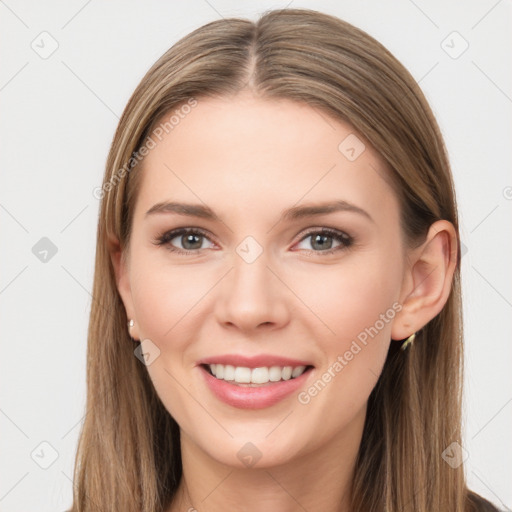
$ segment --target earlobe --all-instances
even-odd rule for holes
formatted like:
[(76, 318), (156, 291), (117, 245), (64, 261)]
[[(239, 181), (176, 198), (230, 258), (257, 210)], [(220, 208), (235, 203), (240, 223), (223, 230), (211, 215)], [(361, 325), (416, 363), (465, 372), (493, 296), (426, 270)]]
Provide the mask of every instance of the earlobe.
[(451, 289), (454, 272), (457, 264), (457, 254), (458, 248), (456, 230), (451, 222), (444, 220), (440, 220), (431, 225), (425, 241), (421, 246), (411, 251), (410, 256), (410, 264), (406, 270), (407, 274), (404, 278), (404, 285), (402, 291), (402, 309), (395, 319), (391, 335), (392, 339), (401, 340), (418, 331), (437, 315), (442, 310), (448, 299)]

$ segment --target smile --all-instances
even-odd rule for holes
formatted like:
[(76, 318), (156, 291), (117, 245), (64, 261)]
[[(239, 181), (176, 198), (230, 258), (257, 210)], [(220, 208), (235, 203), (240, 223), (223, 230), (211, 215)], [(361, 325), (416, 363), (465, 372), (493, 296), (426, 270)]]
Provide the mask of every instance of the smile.
[(261, 409), (270, 407), (300, 391), (306, 384), (313, 372), (314, 366), (305, 361), (266, 355), (247, 357), (232, 354), (200, 360), (197, 366), (200, 370), (208, 389), (216, 399), (230, 406), (240, 409)]

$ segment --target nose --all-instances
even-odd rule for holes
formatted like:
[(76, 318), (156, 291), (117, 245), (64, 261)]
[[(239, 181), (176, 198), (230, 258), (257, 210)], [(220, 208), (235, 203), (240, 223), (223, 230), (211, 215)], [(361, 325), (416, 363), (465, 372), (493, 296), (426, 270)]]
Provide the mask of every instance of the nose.
[(290, 306), (288, 302), (293, 295), (274, 269), (270, 268), (264, 251), (255, 261), (249, 263), (234, 253), (233, 267), (220, 284), (218, 295), (215, 305), (216, 316), (219, 323), (231, 328), (236, 327), (241, 331), (248, 333), (263, 329), (267, 330), (281, 328), (289, 322), (290, 316)]

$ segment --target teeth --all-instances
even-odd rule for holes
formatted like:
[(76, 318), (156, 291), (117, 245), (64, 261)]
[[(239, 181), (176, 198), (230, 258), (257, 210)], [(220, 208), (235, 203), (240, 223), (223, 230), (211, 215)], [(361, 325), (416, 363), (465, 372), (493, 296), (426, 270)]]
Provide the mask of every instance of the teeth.
[(302, 367), (294, 367), (291, 373), (291, 378), (295, 378), (299, 376), (303, 373), (304, 369), (304, 367), (300, 366)]
[(283, 380), (287, 380), (291, 379), (293, 368), (289, 366), (287, 366), (283, 368), (282, 374), (282, 378)]
[(251, 382), (257, 384), (263, 384), (269, 382), (269, 369), (265, 367), (260, 367), (262, 368), (254, 368), (251, 373)]
[(280, 367), (274, 366), (269, 369), (269, 380), (272, 382), (276, 382), (282, 379), (282, 368)]
[(236, 367), (234, 375), (234, 378), (235, 382), (240, 383), (250, 383), (251, 381), (251, 369), (250, 369), (246, 367)]
[[(225, 365), (224, 368), (224, 374), (223, 378), (222, 376), (219, 378), (231, 381), (235, 379), (235, 367), (230, 365)], [(223, 365), (217, 365), (217, 369), (219, 366), (223, 368)]]
[(304, 373), (306, 366), (290, 367), (292, 366), (279, 367), (279, 366), (251, 368), (245, 367), (235, 367), (230, 365), (212, 364), (209, 367), (213, 375), (218, 379), (229, 381), (234, 381), (241, 384), (265, 384), (269, 382), (277, 382), (281, 380), (289, 380), (298, 377)]

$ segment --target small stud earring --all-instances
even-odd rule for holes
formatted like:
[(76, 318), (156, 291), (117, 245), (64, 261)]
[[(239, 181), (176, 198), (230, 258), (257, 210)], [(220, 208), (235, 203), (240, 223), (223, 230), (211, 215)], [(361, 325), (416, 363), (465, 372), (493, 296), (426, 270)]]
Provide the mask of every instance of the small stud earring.
[(401, 350), (405, 350), (409, 345), (412, 345), (415, 339), (416, 333), (412, 333), (407, 339), (401, 346)]
[(133, 328), (134, 324), (133, 318), (132, 320), (131, 318), (127, 324), (129, 329)]

